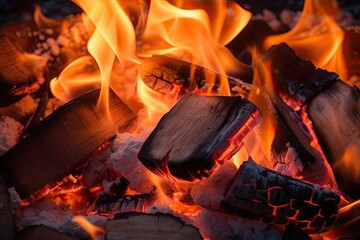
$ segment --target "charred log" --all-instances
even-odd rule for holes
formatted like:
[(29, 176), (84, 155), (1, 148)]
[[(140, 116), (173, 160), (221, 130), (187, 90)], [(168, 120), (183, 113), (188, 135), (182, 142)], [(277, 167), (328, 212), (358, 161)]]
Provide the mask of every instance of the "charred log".
[(17, 233), (17, 235), (16, 239), (19, 240), (47, 240), (51, 239), (72, 240), (78, 240), (78, 238), (73, 237), (57, 231), (49, 228), (43, 225), (35, 225), (33, 226), (29, 226)]
[(1, 176), (0, 177), (0, 239), (12, 240), (15, 239), (15, 219), (13, 214), (13, 210), (10, 201), (10, 196), (6, 186), (5, 185)]
[(117, 195), (113, 196), (105, 194), (101, 195), (95, 200), (94, 204), (89, 207), (88, 212), (90, 214), (97, 214), (105, 216), (111, 216), (119, 213), (134, 212), (144, 212), (150, 207), (155, 204), (157, 198), (155, 192), (142, 194), (134, 195)]
[(360, 91), (356, 86), (352, 87), (339, 80), (329, 86), (311, 101), (307, 107), (307, 111), (319, 138), (320, 138), (322, 147), (329, 162), (340, 189), (349, 196), (355, 199), (360, 199), (360, 177), (359, 173), (360, 165), (359, 159), (360, 153), (360, 99)]
[[(162, 55), (154, 55), (152, 58), (145, 60), (141, 66), (140, 75), (144, 82), (151, 88), (160, 93), (167, 94), (175, 88), (180, 88), (179, 95), (197, 90), (217, 93), (219, 89), (219, 85), (222, 79), (228, 77), (230, 89), (238, 95), (241, 93), (244, 97), (248, 94), (251, 88), (251, 84), (249, 84), (252, 80), (252, 70), (250, 66), (244, 65), (242, 72), (233, 77), (229, 76), (225, 76), (195, 64), (171, 57)], [(205, 79), (213, 79), (214, 84), (210, 90), (206, 83)]]
[(308, 126), (304, 124), (300, 111), (307, 104), (328, 85), (337, 79), (337, 74), (318, 69), (310, 62), (302, 59), (296, 56), (294, 51), (284, 43), (272, 47), (261, 57), (261, 63), (271, 64), (270, 72), (273, 80), (274, 86), (270, 93), (275, 109), (279, 116), (277, 136), (283, 139), (275, 139), (272, 146), (275, 154), (275, 162), (278, 162), (286, 153), (288, 144), (295, 149), (304, 166), (304, 169), (301, 175), (307, 180), (320, 184), (329, 184), (336, 186), (335, 180), (333, 179), (333, 175), (328, 168), (328, 163), (321, 151), (312, 145), (314, 138), (311, 131)]
[(134, 239), (152, 239), (165, 240), (169, 239), (180, 240), (186, 239), (191, 240), (199, 240), (203, 239), (198, 230), (195, 226), (185, 224), (181, 219), (168, 214), (163, 214), (159, 213), (155, 214), (135, 213), (119, 214), (113, 220), (109, 220), (105, 223), (106, 235), (106, 239), (111, 240)]
[(339, 195), (329, 190), (324, 189), (316, 185), (283, 175), (258, 165), (250, 159), (242, 164), (231, 185), (225, 196), (223, 203), (224, 209), (229, 213), (260, 220), (267, 223), (277, 224), (285, 226), (290, 223), (294, 223), (298, 227), (310, 233), (323, 232), (336, 221), (340, 199)]
[(155, 173), (171, 179), (176, 178), (189, 181), (209, 176), (215, 167), (231, 157), (242, 146), (241, 141), (246, 135), (260, 120), (261, 116), (254, 104), (240, 97), (202, 96), (191, 95), (183, 97), (160, 121), (154, 130), (142, 146), (138, 156), (141, 162), (148, 168)]
[(348, 77), (355, 76), (360, 76), (360, 59), (358, 54), (360, 51), (360, 28), (359, 26), (355, 26), (353, 27), (349, 27), (344, 29), (345, 37), (344, 36), (343, 46), (343, 50), (345, 61), (346, 67), (347, 72), (348, 70)]
[(115, 135), (118, 130), (123, 130), (135, 119), (135, 114), (118, 98), (114, 92), (110, 92), (109, 107), (111, 118), (106, 114), (105, 110), (101, 110), (96, 107), (99, 94), (99, 91), (94, 91), (83, 95), (76, 99), (62, 106), (41, 122), (31, 131), (27, 137), (22, 140), (5, 154), (1, 156), (0, 161), (1, 170), (8, 185), (14, 187), (22, 199), (26, 198), (49, 183), (60, 180), (71, 173), (77, 168), (83, 164), (86, 159), (95, 149)]
[(24, 54), (17, 48), (15, 46), (7, 35), (0, 34), (0, 106), (6, 106), (18, 100), (26, 94), (33, 92), (38, 89), (38, 79), (46, 66), (46, 61), (38, 56), (34, 56), (30, 57)]

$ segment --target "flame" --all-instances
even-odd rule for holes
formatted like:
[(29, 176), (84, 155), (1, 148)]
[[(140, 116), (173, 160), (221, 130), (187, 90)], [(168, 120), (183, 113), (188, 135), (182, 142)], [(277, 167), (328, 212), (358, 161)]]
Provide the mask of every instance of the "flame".
[[(186, 58), (192, 62), (220, 73), (225, 76), (226, 71), (232, 71), (241, 65), (224, 45), (231, 41), (245, 26), (251, 18), (251, 13), (243, 9), (237, 4), (233, 2), (221, 1), (200, 2), (195, 0), (189, 1), (180, 1), (151, 0), (145, 26), (146, 11), (144, 9), (145, 2), (140, 0), (136, 1), (137, 4), (126, 1), (107, 0), (97, 3), (81, 0), (72, 0), (86, 12), (82, 17), (86, 30), (91, 36), (87, 46), (89, 52), (97, 64), (99, 71), (86, 75), (79, 74), (79, 70), (84, 69), (87, 64), (92, 61), (90, 57), (83, 57), (70, 64), (58, 78), (52, 80), (51, 89), (56, 96), (66, 102), (82, 93), (101, 86), (101, 93), (99, 104), (106, 108), (109, 87), (114, 89), (123, 79), (116, 79), (111, 75), (115, 68), (119, 68), (119, 62), (121, 68), (125, 68), (126, 62), (132, 61), (139, 64), (138, 57), (149, 57), (153, 54), (170, 54), (182, 58)], [(176, 101), (174, 92), (169, 99), (150, 90), (138, 76), (132, 79), (126, 78), (131, 83), (121, 83), (130, 87), (120, 87), (114, 91), (129, 105), (133, 105), (125, 100), (135, 101), (139, 100), (145, 104), (154, 119), (154, 112), (161, 115), (168, 111)], [(220, 93), (224, 95), (230, 94), (227, 78), (223, 77), (218, 88)], [(207, 80), (210, 87), (214, 84), (214, 79), (210, 77)], [(135, 93), (130, 88), (137, 89)]]
[(88, 232), (92, 239), (97, 239), (97, 236), (101, 235), (105, 235), (105, 230), (98, 226), (94, 225), (88, 221), (85, 217), (81, 216), (74, 216), (76, 217), (72, 218), (72, 222), (74, 222), (78, 224), (87, 232)]
[(339, 8), (336, 0), (308, 0), (305, 1), (303, 10), (300, 18), (296, 26), (290, 31), (284, 34), (270, 36), (266, 38), (263, 44), (265, 49), (267, 49), (274, 45), (285, 42), (294, 49), (299, 57), (312, 61), (317, 67), (324, 68), (330, 71), (336, 72), (344, 79), (348, 79), (348, 75), (346, 70), (344, 58), (342, 51), (342, 43), (344, 39), (344, 33), (340, 26), (336, 23), (336, 17), (339, 12)]

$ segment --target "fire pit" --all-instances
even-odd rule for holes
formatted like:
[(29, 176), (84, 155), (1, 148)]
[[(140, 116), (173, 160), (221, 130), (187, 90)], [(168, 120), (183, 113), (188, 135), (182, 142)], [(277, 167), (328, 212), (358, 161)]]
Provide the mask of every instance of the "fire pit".
[(74, 0), (65, 3), (62, 16), (50, 11), (53, 1), (45, 1), (34, 9), (33, 20), (13, 21), (13, 15), (8, 14), (9, 22), (0, 27), (0, 239), (246, 239), (356, 239), (360, 238), (359, 225), (360, 173), (359, 169), (360, 75), (359, 58), (360, 28), (356, 19), (360, 4), (341, 1), (306, 0), (303, 5), (277, 1), (271, 5), (262, 1), (256, 3), (244, 1), (119, 0), (93, 1)]

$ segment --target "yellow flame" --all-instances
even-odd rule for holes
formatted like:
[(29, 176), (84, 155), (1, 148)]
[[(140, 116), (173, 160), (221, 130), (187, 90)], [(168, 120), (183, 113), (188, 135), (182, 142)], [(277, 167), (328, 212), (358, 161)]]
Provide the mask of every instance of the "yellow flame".
[(105, 235), (105, 230), (98, 226), (94, 225), (87, 220), (84, 216), (76, 216), (71, 220), (74, 222), (78, 224), (87, 232), (88, 232), (91, 237), (91, 238), (95, 240), (97, 236), (101, 235)]
[(342, 52), (342, 44), (344, 37), (344, 33), (340, 26), (336, 22), (335, 18), (339, 11), (338, 5), (336, 0), (305, 0), (304, 7), (301, 16), (296, 26), (290, 31), (284, 34), (270, 36), (264, 40), (264, 48), (267, 49), (273, 45), (285, 42), (296, 51), (297, 55), (313, 62), (318, 67), (337, 72), (343, 79), (347, 79), (347, 75), (346, 68), (344, 68), (344, 58)]

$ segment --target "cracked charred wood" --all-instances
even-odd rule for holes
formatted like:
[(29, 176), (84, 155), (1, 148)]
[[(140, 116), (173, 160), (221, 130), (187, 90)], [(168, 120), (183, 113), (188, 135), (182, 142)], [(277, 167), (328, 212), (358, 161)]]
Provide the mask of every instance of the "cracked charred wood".
[(241, 148), (242, 144), (242, 139), (259, 123), (261, 116), (255, 105), (243, 98), (239, 97), (211, 96), (203, 96), (189, 95), (184, 97), (166, 114), (165, 114), (156, 127), (144, 143), (138, 155), (139, 159), (145, 166), (153, 172), (169, 179), (177, 178), (183, 180), (191, 181), (209, 176), (217, 165), (223, 163), (227, 160)]
[(338, 74), (317, 68), (309, 61), (300, 58), (296, 55), (294, 50), (289, 47), (286, 43), (281, 43), (281, 44), (273, 46), (265, 53), (262, 55), (261, 62), (271, 62), (272, 65), (271, 72), (274, 84), (274, 90), (281, 98), (285, 103), (296, 111), (305, 105), (328, 85), (337, 79)]
[(15, 239), (15, 218), (13, 214), (13, 211), (10, 200), (10, 195), (7, 188), (4, 183), (2, 178), (0, 175), (0, 239), (12, 240)]
[(0, 106), (6, 106), (18, 100), (26, 94), (36, 91), (39, 87), (39, 81), (46, 66), (46, 60), (40, 56), (24, 54), (15, 46), (8, 36), (4, 34), (0, 34)]
[[(274, 101), (277, 109), (298, 139), (311, 155), (325, 163), (321, 169), (327, 168), (329, 173), (329, 180), (335, 177), (331, 182), (332, 186), (336, 186), (335, 179), (340, 190), (347, 194), (347, 196), (356, 199), (360, 198), (360, 178), (357, 169), (358, 164), (357, 157), (360, 153), (359, 128), (360, 113), (359, 90), (356, 86), (352, 88), (348, 85), (339, 79), (337, 74), (320, 69), (316, 69), (312, 63), (301, 59), (297, 57), (292, 49), (283, 43), (272, 47), (263, 57), (264, 62), (270, 60), (273, 64), (272, 72), (275, 82), (277, 95), (273, 96)], [(318, 139), (322, 150), (326, 157), (309, 144), (314, 140), (314, 134), (309, 134), (311, 130), (308, 125), (303, 124), (305, 114), (311, 123)], [(330, 173), (330, 166), (333, 173)], [(320, 166), (319, 162), (315, 161)]]
[(0, 158), (1, 171), (7, 184), (14, 187), (23, 200), (40, 189), (45, 188), (47, 184), (60, 180), (71, 173), (83, 164), (92, 152), (115, 135), (118, 131), (122, 131), (133, 122), (136, 116), (117, 96), (114, 92), (110, 91), (109, 100), (109, 117), (105, 109), (96, 108), (99, 95), (99, 89), (82, 95), (59, 108), (33, 128), (27, 137), (23, 139)]
[[(251, 88), (251, 84), (249, 84), (252, 80), (252, 67), (244, 65), (243, 70), (233, 77), (229, 76), (225, 76), (195, 64), (189, 62), (163, 55), (154, 55), (150, 58), (145, 60), (141, 66), (140, 75), (144, 82), (152, 89), (163, 94), (167, 94), (176, 88), (180, 88), (179, 96), (191, 91), (200, 90), (205, 91), (218, 92), (220, 81), (225, 77), (227, 77), (229, 82), (230, 90), (237, 95), (241, 94), (241, 95), (246, 96), (249, 92)], [(208, 89), (205, 79), (213, 79), (214, 83), (212, 89)]]
[(230, 187), (225, 195), (223, 202), (223, 208), (229, 213), (236, 214), (241, 216), (260, 220), (266, 223), (276, 224), (285, 226), (290, 223), (294, 223), (298, 227), (309, 233), (316, 233), (325, 231), (336, 221), (338, 212), (338, 205), (340, 201), (340, 196), (332, 191), (324, 189), (317, 185), (297, 179), (283, 175), (258, 165), (250, 158), (241, 165)]
[(179, 218), (168, 214), (158, 213), (154, 214), (136, 213), (117, 214), (113, 220), (109, 220), (105, 223), (106, 239), (109, 240), (125, 240), (152, 239), (165, 240), (170, 239), (177, 240), (181, 240), (185, 239), (190, 240), (201, 240), (203, 239), (196, 227), (186, 224)]
[(318, 136), (324, 152), (328, 160), (340, 189), (350, 197), (356, 199), (360, 198), (360, 164), (359, 160), (360, 152), (360, 91), (356, 86), (352, 87), (340, 80), (337, 80), (325, 89), (308, 104), (307, 111)]
[(91, 214), (96, 214), (106, 216), (111, 216), (119, 213), (134, 212), (143, 212), (147, 210), (147, 209), (155, 204), (157, 198), (155, 192), (148, 193), (133, 195), (116, 195), (114, 196), (106, 194), (100, 195), (90, 207), (89, 206), (88, 213)]
[(273, 89), (269, 92), (276, 111), (280, 119), (276, 137), (280, 137), (283, 139), (275, 139), (272, 145), (275, 155), (275, 162), (282, 161), (283, 156), (285, 156), (288, 150), (288, 145), (294, 148), (304, 166), (301, 176), (306, 180), (320, 184), (331, 184), (331, 186), (336, 186), (333, 174), (329, 168), (327, 161), (321, 151), (312, 145), (314, 138), (312, 131), (303, 121), (304, 114), (301, 112), (306, 105), (328, 85), (337, 79), (337, 74), (320, 69), (316, 69), (314, 65), (310, 62), (297, 57), (294, 51), (286, 43), (282, 43), (272, 47), (262, 56), (260, 63), (271, 64), (270, 72), (273, 80)]
[(348, 27), (344, 29), (345, 36), (344, 37), (343, 46), (343, 50), (346, 68), (348, 77), (355, 76), (359, 76), (360, 74), (360, 60), (359, 56), (360, 48), (360, 27), (358, 26), (354, 26), (352, 27)]
[(27, 227), (19, 232), (17, 234), (16, 239), (19, 240), (47, 240), (52, 239), (71, 240), (77, 240), (79, 239), (60, 232), (47, 227), (43, 225), (33, 225), (28, 227)]

